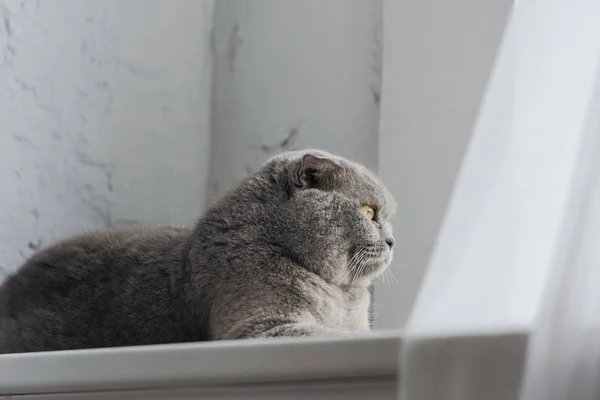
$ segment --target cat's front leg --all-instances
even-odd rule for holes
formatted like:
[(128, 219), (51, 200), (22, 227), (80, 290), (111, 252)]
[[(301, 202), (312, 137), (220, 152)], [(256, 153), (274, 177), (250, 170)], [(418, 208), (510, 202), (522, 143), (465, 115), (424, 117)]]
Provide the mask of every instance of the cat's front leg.
[(224, 334), (216, 336), (216, 339), (233, 339), (256, 338), (285, 337), (327, 337), (338, 336), (351, 333), (351, 331), (331, 329), (314, 322), (293, 321), (288, 319), (282, 320), (276, 320), (271, 319), (256, 321), (257, 320), (239, 322), (229, 329)]
[(306, 337), (310, 336), (315, 337), (325, 337), (338, 336), (350, 333), (352, 332), (331, 329), (314, 324), (290, 323), (285, 323), (276, 326), (259, 333), (255, 337), (263, 338), (272, 337)]

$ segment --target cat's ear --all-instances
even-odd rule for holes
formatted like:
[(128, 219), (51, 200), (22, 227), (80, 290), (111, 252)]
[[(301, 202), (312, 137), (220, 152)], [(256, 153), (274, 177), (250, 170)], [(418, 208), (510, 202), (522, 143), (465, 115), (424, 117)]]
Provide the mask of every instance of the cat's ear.
[(299, 160), (295, 162), (290, 171), (290, 180), (295, 188), (316, 188), (327, 189), (333, 186), (333, 180), (335, 172), (339, 169), (339, 166), (333, 161), (327, 158), (319, 157), (308, 154), (306, 154)]

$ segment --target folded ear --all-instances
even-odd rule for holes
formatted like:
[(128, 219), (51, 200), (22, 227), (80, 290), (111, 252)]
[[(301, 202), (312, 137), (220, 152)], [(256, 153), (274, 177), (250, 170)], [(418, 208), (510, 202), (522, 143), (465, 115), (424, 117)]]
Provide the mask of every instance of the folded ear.
[(338, 165), (329, 159), (306, 154), (299, 160), (294, 163), (290, 171), (290, 180), (296, 188), (312, 188), (327, 189), (333, 187), (333, 180), (335, 172), (339, 169)]

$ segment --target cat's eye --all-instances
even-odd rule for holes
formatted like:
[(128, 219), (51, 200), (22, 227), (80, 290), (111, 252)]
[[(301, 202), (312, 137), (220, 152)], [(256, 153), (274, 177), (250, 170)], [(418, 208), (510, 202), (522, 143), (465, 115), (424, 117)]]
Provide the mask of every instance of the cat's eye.
[(362, 206), (362, 208), (363, 211), (366, 215), (369, 220), (373, 220), (373, 219), (375, 215), (375, 211), (374, 207), (368, 205)]

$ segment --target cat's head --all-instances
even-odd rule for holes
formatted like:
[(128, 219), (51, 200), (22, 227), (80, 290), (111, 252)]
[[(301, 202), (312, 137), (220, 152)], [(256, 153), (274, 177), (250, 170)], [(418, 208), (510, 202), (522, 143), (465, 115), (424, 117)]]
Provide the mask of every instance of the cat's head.
[(395, 210), (395, 200), (376, 175), (363, 166), (325, 152), (316, 150), (307, 150), (284, 153), (269, 160), (262, 168), (262, 176), (270, 176), (273, 183), (279, 186), (283, 194), (272, 204), (271, 217), (267, 216), (277, 241), (289, 251), (291, 255), (309, 269), (325, 278), (338, 284), (367, 285), (387, 268), (392, 260), (394, 243), (390, 219)]

